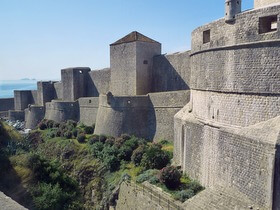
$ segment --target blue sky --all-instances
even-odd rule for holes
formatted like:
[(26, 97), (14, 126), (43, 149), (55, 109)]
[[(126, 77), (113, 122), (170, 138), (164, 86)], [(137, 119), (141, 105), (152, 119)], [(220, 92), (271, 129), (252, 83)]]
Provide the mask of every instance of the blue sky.
[[(163, 53), (170, 53), (190, 49), (191, 31), (199, 26), (222, 17), (224, 13), (224, 0), (140, 0), (136, 1), (130, 0), (0, 0), (0, 80), (6, 80), (26, 78), (35, 78), (39, 80), (60, 79), (60, 69), (75, 66), (87, 66), (93, 69), (109, 67), (109, 45), (120, 38), (135, 30), (162, 43)], [(243, 0), (243, 10), (253, 8), (253, 0)]]

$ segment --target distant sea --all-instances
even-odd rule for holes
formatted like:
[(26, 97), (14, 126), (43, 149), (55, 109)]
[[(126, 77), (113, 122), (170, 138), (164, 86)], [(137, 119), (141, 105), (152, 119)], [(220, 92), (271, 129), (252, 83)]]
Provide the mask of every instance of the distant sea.
[(7, 98), (14, 97), (14, 90), (36, 90), (37, 88), (37, 81), (35, 80), (0, 80), (0, 98)]

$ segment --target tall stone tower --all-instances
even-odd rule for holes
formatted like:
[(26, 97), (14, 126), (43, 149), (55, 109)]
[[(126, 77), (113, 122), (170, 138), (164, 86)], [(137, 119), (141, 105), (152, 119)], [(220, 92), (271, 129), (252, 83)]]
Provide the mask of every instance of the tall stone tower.
[(255, 0), (254, 3), (254, 7), (257, 8), (268, 6), (274, 4), (280, 3), (280, 0)]
[(236, 13), (237, 14), (241, 12), (241, 0), (226, 0), (225, 3), (225, 21), (227, 22), (231, 22), (235, 20)]
[(74, 68), (62, 69), (61, 72), (61, 77), (63, 88), (62, 86), (63, 92), (63, 100), (70, 101), (74, 101), (81, 97), (87, 96), (86, 95), (86, 87), (88, 76), (88, 74), (91, 69), (86, 67), (77, 67), (79, 68)]
[(161, 54), (161, 44), (135, 31), (110, 45), (111, 78), (111, 90), (114, 95), (143, 95), (148, 93), (151, 91), (152, 73), (153, 57)]

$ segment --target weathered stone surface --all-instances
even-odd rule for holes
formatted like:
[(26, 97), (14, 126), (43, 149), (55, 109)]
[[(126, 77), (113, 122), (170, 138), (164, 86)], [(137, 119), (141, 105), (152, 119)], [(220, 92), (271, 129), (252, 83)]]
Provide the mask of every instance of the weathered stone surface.
[(4, 193), (0, 192), (0, 209), (3, 210), (28, 210), (14, 201), (9, 197), (7, 197)]

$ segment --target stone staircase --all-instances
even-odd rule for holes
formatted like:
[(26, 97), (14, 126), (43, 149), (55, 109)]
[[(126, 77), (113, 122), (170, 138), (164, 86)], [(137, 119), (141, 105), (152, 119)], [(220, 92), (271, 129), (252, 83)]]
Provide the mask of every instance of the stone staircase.
[(250, 200), (244, 195), (241, 193), (231, 189), (227, 189), (219, 187), (217, 187), (212, 189), (208, 188), (204, 190), (200, 193), (192, 198), (186, 201), (183, 205), (184, 209), (189, 210), (265, 210), (265, 208), (259, 206)]

